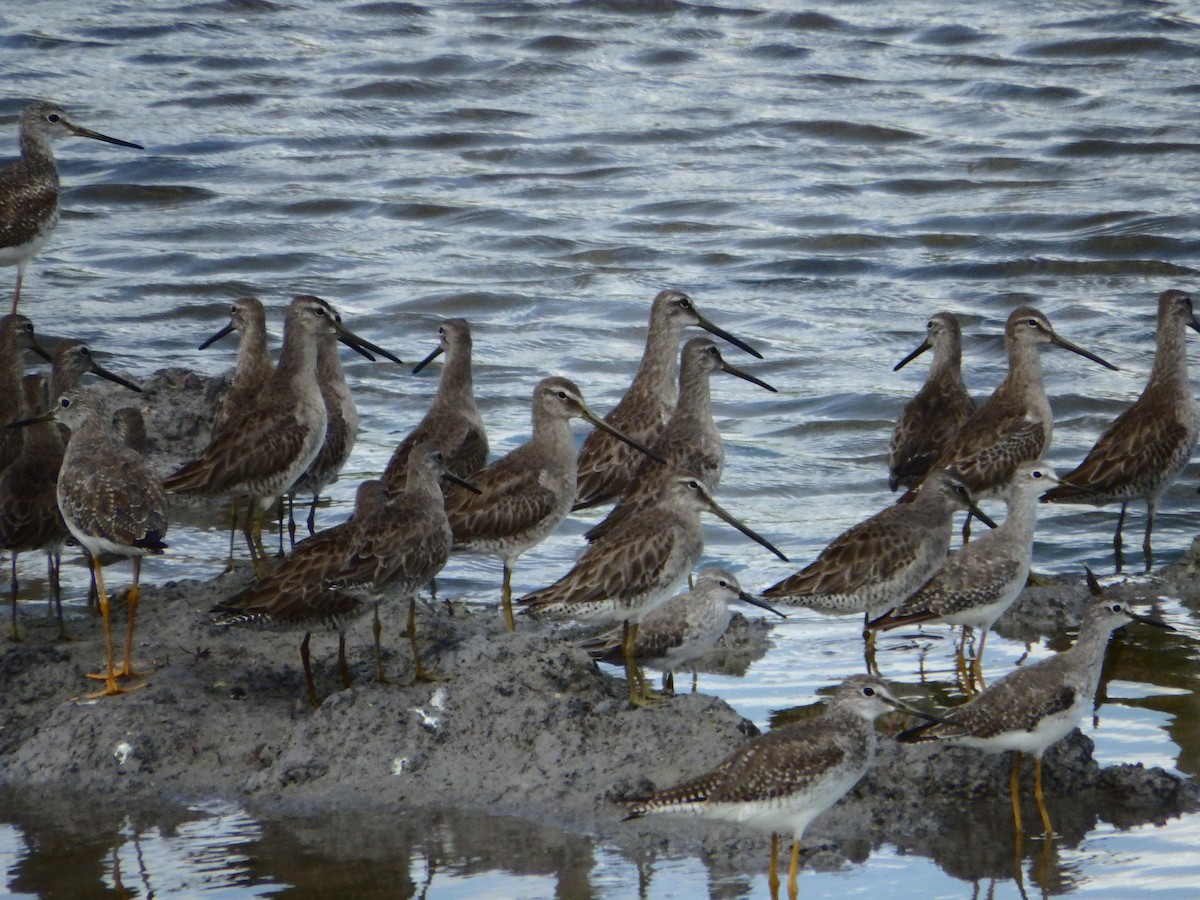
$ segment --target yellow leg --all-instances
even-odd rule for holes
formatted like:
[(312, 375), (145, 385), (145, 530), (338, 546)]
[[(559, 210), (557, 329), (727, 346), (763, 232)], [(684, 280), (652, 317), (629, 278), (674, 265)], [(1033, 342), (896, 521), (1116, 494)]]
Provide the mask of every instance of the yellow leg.
[(971, 673), (973, 682), (979, 691), (986, 690), (987, 686), (983, 675), (982, 664), (982, 659), (986, 642), (988, 631), (984, 630), (981, 635), (978, 650), (972, 662), (972, 666)]
[(106, 660), (106, 673), (89, 673), (86, 677), (106, 681), (104, 690), (86, 695), (87, 699), (92, 699), (124, 693), (128, 690), (117, 685), (113, 657), (113, 649), (110, 622), (110, 606), (102, 575), (102, 566), (98, 557), (93, 556), (92, 567), (97, 586), (97, 591), (103, 625)]
[(1046, 807), (1042, 781), (1042, 760), (1040, 755), (1035, 758), (1035, 798), (1044, 829), (1046, 839), (1052, 838), (1054, 834), (1048, 811)]
[(1021, 752), (1013, 752), (1013, 762), (1010, 779), (1010, 791), (1014, 822), (1015, 843), (1019, 844), (1023, 831), (1019, 796), (1020, 768), (1022, 757)]
[(798, 881), (799, 859), (800, 841), (797, 839), (793, 839), (790, 858), (788, 882), (788, 894), (789, 900), (797, 900), (798, 896)]
[(777, 900), (779, 892), (780, 883), (778, 875), (778, 861), (779, 837), (777, 833), (772, 833), (771, 840), (771, 847), (770, 866), (768, 874), (768, 883), (770, 894), (772, 900)]
[(510, 632), (515, 632), (515, 621), (512, 607), (511, 580), (512, 571), (506, 560), (503, 567), (502, 596), (503, 614), (506, 629)]

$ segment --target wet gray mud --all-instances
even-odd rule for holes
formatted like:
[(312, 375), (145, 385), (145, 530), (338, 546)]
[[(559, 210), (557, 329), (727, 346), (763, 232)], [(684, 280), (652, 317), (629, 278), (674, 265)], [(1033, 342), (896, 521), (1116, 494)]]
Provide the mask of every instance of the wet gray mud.
[[(87, 702), (85, 673), (103, 668), (99, 618), (83, 612), (68, 624), (75, 640), (60, 643), (40, 611), (24, 615), (25, 641), (0, 643), (0, 780), (6, 808), (29, 811), (26, 831), (61, 812), (82, 834), (108, 803), (138, 804), (160, 820), (174, 816), (162, 806), (222, 798), (264, 819), (349, 816), (355, 836), (346, 858), (382, 858), (431, 840), (421, 822), (479, 819), (459, 840), (508, 847), (505, 866), (520, 865), (491, 816), (515, 817), (525, 828), (564, 832), (542, 846), (558, 847), (556, 869), (587, 871), (590, 841), (600, 840), (640, 860), (665, 852), (698, 854), (717, 873), (762, 872), (768, 837), (746, 829), (664, 815), (622, 824), (622, 799), (706, 770), (758, 730), (719, 698), (685, 692), (641, 711), (628, 707), (625, 685), (550, 626), (522, 620), (516, 633), (505, 633), (495, 605), (442, 600), (421, 606), (418, 627), (424, 659), (444, 680), (414, 684), (401, 603), (383, 602), (385, 662), (392, 683), (373, 682), (369, 615), (348, 632), (352, 687), (342, 690), (335, 669), (336, 635), (317, 632), (312, 641), (318, 690), (327, 699), (315, 710), (306, 703), (298, 650), (301, 634), (224, 629), (210, 624), (211, 605), (251, 582), (248, 570), (144, 587), (134, 660), (150, 673), (144, 687), (121, 696)], [(864, 858), (881, 843), (934, 858), (951, 872), (968, 865), (970, 878), (1012, 874), (1014, 849), (1008, 793), (1009, 758), (962, 749), (900, 745), (885, 736), (876, 765), (851, 794), (809, 827), (810, 865), (829, 867)], [(1200, 789), (1188, 778), (1135, 764), (1099, 767), (1089, 739), (1077, 730), (1045, 756), (1046, 787), (1057, 832), (1072, 845), (1103, 820), (1124, 828), (1200, 809)], [(164, 472), (203, 443), (211, 385), (189, 373), (163, 372), (152, 381), (144, 398), (155, 462)], [(1081, 577), (1029, 588), (997, 629), (1010, 637), (1060, 636), (1076, 623), (1088, 593)], [(717, 649), (711, 666), (738, 671), (768, 648), (770, 624), (740, 618), (727, 647)], [(1200, 548), (1193, 548), (1153, 586), (1196, 609)], [(1023, 780), (1026, 833), (1039, 833), (1028, 766)], [(944, 698), (922, 695), (923, 686), (902, 686), (902, 695), (931, 707)], [(1114, 597), (1142, 598), (1144, 582), (1110, 587)], [(119, 596), (114, 603), (114, 629), (123, 629), (125, 618)], [(906, 723), (886, 716), (879, 727), (893, 734)], [(119, 587), (129, 567), (117, 566), (111, 583)], [(303, 842), (302, 823), (288, 839)]]

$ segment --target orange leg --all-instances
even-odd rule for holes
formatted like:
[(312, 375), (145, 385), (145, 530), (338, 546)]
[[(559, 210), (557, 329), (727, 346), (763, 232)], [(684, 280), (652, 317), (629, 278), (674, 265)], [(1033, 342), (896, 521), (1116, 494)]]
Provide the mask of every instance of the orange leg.
[(1035, 757), (1035, 798), (1044, 828), (1045, 837), (1050, 838), (1054, 837), (1054, 832), (1045, 803), (1042, 780), (1042, 761), (1041, 756)]
[(1021, 752), (1014, 752), (1012, 769), (1010, 779), (1010, 791), (1014, 822), (1014, 828), (1016, 843), (1020, 845), (1020, 839), (1023, 834), (1023, 827), (1021, 815), (1019, 795), (1020, 767), (1022, 756)]
[(92, 556), (92, 568), (96, 583), (103, 625), (107, 671), (103, 673), (89, 673), (86, 677), (106, 681), (104, 690), (85, 695), (88, 700), (127, 692), (128, 690), (117, 685), (113, 659), (113, 648), (110, 624), (110, 611), (109, 602), (102, 575), (102, 567), (98, 556)]
[(512, 571), (507, 561), (503, 564), (502, 600), (504, 620), (506, 629), (510, 632), (515, 632), (515, 621), (512, 607), (511, 580)]
[(132, 664), (133, 635), (140, 592), (140, 557), (133, 557), (133, 582), (128, 595), (127, 626), (123, 667), (116, 673), (117, 677), (126, 678), (133, 678), (144, 677), (144, 674), (134, 670)]
[(792, 842), (788, 881), (788, 892), (789, 900), (797, 900), (798, 896), (798, 881), (799, 859), (800, 841), (794, 838)]
[(779, 892), (780, 881), (778, 875), (778, 861), (779, 837), (777, 833), (772, 833), (771, 840), (771, 847), (770, 866), (768, 876), (768, 883), (770, 894), (772, 900), (777, 900)]

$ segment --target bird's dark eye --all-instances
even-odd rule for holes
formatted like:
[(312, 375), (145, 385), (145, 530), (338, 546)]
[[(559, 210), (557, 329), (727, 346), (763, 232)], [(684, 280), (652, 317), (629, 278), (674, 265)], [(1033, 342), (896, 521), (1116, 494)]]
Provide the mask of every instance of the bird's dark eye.
[(874, 689), (870, 687), (865, 687), (863, 690), (863, 695), (867, 697), (873, 697), (876, 693)]
[(682, 309), (690, 309), (692, 304), (688, 298), (684, 297), (678, 301), (678, 306)]
[(80, 352), (81, 356), (88, 357), (90, 356), (90, 351), (86, 346), (80, 348)]
[(1119, 603), (1114, 603), (1110, 608), (1111, 611), (1115, 613), (1119, 613), (1123, 611), (1123, 606)]
[(68, 397), (63, 397), (60, 402), (61, 408), (66, 409), (71, 406), (71, 401)]
[(558, 391), (557, 396), (561, 399), (565, 400), (568, 396), (565, 391)]
[(930, 320), (927, 324), (927, 329), (933, 330), (931, 329), (933, 329), (935, 325), (934, 321)]
[(1037, 469), (1032, 472), (1032, 477), (1036, 479), (1040, 479), (1044, 477), (1043, 473)]
[(56, 123), (60, 121), (60, 115), (52, 113), (47, 116), (47, 120), (51, 123)]
[(718, 580), (718, 585), (722, 587), (729, 587), (729, 582), (728, 582), (724, 580)]
[(439, 335), (443, 335), (444, 336), (446, 332), (445, 331), (444, 327), (439, 327), (438, 331)]
[(694, 480), (690, 480), (686, 483), (688, 487), (695, 490), (699, 490), (700, 484)]
[(1038, 320), (1032, 318), (1027, 320), (1027, 324), (1031, 327), (1036, 328), (1040, 326)]

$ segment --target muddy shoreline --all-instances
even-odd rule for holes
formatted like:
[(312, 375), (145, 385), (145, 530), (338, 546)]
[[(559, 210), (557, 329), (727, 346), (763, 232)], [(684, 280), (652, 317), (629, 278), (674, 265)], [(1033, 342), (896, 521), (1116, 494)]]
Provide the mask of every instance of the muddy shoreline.
[[(6, 687), (0, 726), (0, 785), (27, 803), (48, 807), (67, 792), (138, 805), (227, 799), (266, 819), (420, 809), (511, 816), (604, 841), (639, 859), (663, 851), (696, 853), (721, 871), (763, 871), (767, 835), (666, 815), (623, 824), (621, 799), (708, 768), (758, 730), (722, 700), (685, 692), (648, 710), (629, 709), (624, 684), (550, 626), (523, 620), (516, 634), (505, 634), (495, 605), (455, 598), (422, 608), (418, 625), (427, 663), (446, 680), (413, 684), (400, 604), (385, 604), (385, 652), (391, 685), (371, 681), (370, 622), (362, 619), (348, 632), (353, 687), (341, 691), (334, 670), (335, 636), (315, 633), (312, 646), (319, 690), (329, 698), (315, 711), (305, 704), (297, 634), (224, 629), (210, 624), (209, 608), (250, 581), (245, 569), (207, 579), (150, 584), (143, 589), (134, 658), (154, 670), (144, 689), (99, 701), (74, 700), (88, 687), (83, 674), (101, 666), (100, 620), (85, 612), (69, 623), (75, 641), (57, 642), (41, 602), (22, 604), (25, 641), (0, 645), (0, 678)], [(880, 843), (950, 861), (970, 846), (981, 870), (1011, 874), (1013, 850), (1008, 795), (1009, 759), (962, 749), (902, 746), (884, 737), (876, 766), (847, 798), (817, 820), (808, 832), (817, 850), (809, 863), (823, 868), (863, 858)], [(1090, 740), (1077, 731), (1046, 754), (1046, 785), (1059, 832), (1073, 844), (1102, 819), (1123, 828), (1200, 809), (1200, 788), (1191, 780), (1134, 763), (1101, 768), (1092, 757)], [(187, 372), (156, 375), (144, 397), (155, 464), (164, 470), (206, 439), (203, 408), (214, 396), (209, 383)], [(1061, 634), (1075, 623), (1088, 594), (1081, 576), (1030, 589), (998, 625), (1002, 635), (1024, 639)], [(1132, 599), (1168, 593), (1196, 610), (1200, 542), (1154, 581), (1113, 585), (1112, 596)], [(739, 617), (730, 648), (720, 650), (711, 664), (739, 669), (769, 648), (769, 622)], [(1031, 798), (1026, 794), (1027, 833), (1039, 832)], [(903, 685), (901, 692), (924, 703), (919, 687)], [(893, 734), (903, 723), (885, 717), (880, 727)], [(112, 584), (122, 584), (129, 566), (120, 564)], [(981, 843), (979, 829), (986, 826), (996, 839)]]

